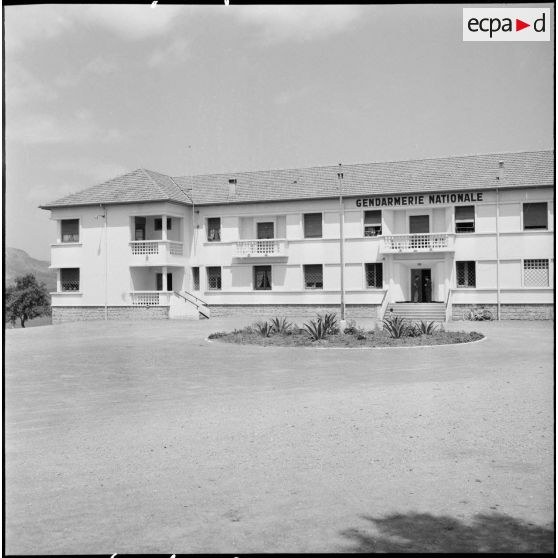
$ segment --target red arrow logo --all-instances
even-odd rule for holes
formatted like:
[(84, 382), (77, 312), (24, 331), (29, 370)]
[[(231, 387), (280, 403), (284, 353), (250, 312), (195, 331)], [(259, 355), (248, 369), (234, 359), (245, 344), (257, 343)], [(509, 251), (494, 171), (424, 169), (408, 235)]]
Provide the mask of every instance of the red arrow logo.
[(531, 26), (527, 23), (519, 19), (516, 19), (516, 32), (524, 29)]

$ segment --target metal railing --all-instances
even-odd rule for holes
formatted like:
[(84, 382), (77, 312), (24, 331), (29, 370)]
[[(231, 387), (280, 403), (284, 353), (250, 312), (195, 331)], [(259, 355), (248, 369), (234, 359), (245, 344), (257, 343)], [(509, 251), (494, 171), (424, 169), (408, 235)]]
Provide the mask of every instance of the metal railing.
[(256, 239), (252, 240), (244, 240), (236, 242), (235, 257), (266, 256), (274, 255), (278, 256), (285, 255), (286, 251), (286, 241), (281, 239)]
[(387, 311), (388, 301), (388, 295), (389, 289), (387, 289), (384, 293), (384, 295), (378, 311), (378, 316), (377, 314), (378, 321), (382, 321), (385, 315), (386, 309)]
[(451, 239), (454, 237), (448, 233), (423, 233), (419, 234), (405, 234), (387, 235), (383, 237), (383, 249), (388, 251), (401, 252), (423, 251), (451, 249)]
[(61, 281), (60, 286), (61, 284), (61, 290), (62, 292), (75, 291), (79, 291), (80, 286), (80, 282), (78, 281)]

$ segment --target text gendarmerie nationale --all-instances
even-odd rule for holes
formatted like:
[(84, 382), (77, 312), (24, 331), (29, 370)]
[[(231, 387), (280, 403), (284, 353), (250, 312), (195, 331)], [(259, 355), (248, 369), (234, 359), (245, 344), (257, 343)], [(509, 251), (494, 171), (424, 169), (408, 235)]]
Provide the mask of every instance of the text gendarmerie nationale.
[(466, 203), (479, 202), (483, 202), (483, 192), (475, 193), (460, 193), (444, 194), (420, 195), (398, 196), (392, 196), (372, 198), (361, 198), (356, 200), (356, 207), (374, 207), (397, 206), (413, 206), (429, 204)]

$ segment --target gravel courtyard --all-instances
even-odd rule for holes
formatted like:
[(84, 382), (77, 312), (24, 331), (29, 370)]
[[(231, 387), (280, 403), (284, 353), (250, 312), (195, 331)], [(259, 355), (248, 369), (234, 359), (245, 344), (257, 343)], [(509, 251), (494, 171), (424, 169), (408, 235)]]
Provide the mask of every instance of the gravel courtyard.
[(452, 323), (448, 328), (482, 331), (488, 338), (474, 344), (403, 349), (320, 349), (243, 346), (206, 342), (207, 334), (248, 323), (217, 319), (208, 321), (90, 322), (5, 331), (5, 396), (6, 554), (12, 554), (416, 551), (554, 551), (553, 322)]

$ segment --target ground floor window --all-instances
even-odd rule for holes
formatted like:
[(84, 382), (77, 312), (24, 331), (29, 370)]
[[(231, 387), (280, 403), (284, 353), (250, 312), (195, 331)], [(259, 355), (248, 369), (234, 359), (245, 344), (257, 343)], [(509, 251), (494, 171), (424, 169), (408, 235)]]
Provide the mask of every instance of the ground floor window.
[(60, 278), (61, 290), (65, 292), (68, 291), (80, 291), (80, 268), (65, 268), (60, 270)]
[(207, 267), (207, 274), (208, 290), (221, 290), (221, 267)]
[(192, 267), (192, 288), (195, 292), (200, 290), (200, 278), (199, 267)]
[(317, 265), (304, 265), (304, 273), (305, 289), (323, 289), (323, 266), (319, 264)]
[(476, 287), (476, 267), (474, 261), (457, 261), (456, 265), (457, 287), (464, 288), (472, 288)]
[(254, 290), (271, 290), (272, 281), (272, 269), (270, 265), (264, 266), (254, 266)]
[(382, 263), (366, 263), (365, 266), (366, 286), (369, 288), (377, 288), (381, 289), (383, 286), (383, 267)]
[(545, 287), (549, 286), (549, 259), (528, 259), (523, 261), (524, 287)]

